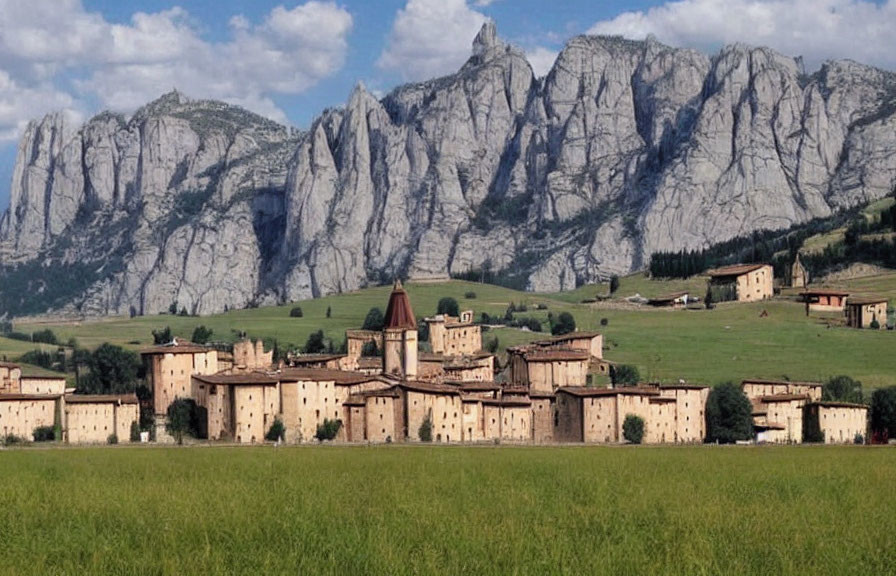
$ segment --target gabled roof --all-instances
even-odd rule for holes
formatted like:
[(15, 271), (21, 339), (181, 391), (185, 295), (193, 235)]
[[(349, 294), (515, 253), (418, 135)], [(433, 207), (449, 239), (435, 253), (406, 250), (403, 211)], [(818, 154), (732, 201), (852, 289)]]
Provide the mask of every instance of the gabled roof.
[(407, 294), (403, 288), (400, 281), (396, 281), (393, 288), (385, 314), (384, 325), (385, 330), (394, 329), (417, 329), (416, 320)]
[(740, 264), (718, 268), (707, 271), (707, 275), (711, 277), (716, 277), (739, 276), (759, 269), (770, 265), (767, 264), (759, 263), (757, 264)]

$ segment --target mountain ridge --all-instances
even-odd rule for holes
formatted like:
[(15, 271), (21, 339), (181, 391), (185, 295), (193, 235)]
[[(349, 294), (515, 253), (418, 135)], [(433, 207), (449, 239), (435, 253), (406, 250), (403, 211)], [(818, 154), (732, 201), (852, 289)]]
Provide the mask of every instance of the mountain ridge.
[[(581, 35), (570, 40), (545, 78), (536, 78), (522, 51), (501, 41), (491, 22), (477, 35), (470, 58), (456, 74), (398, 87), (379, 100), (358, 84), (343, 107), (324, 110), (306, 132), (293, 131), (233, 106), (168, 94), (127, 118), (103, 113), (76, 129), (59, 114), (29, 125), (20, 143), (9, 208), (0, 221), (1, 277), (29, 270), (23, 295), (41, 294), (42, 270), (75, 263), (99, 270), (88, 284), (39, 306), (73, 314), (156, 313), (176, 303), (196, 313), (293, 300), (359, 288), (399, 277), (439, 277), (486, 269), (512, 277), (521, 286), (545, 292), (645, 267), (652, 251), (700, 248), (759, 229), (783, 228), (887, 195), (896, 177), (896, 75), (849, 61), (833, 61), (807, 76), (800, 61), (766, 49), (732, 44), (713, 56), (647, 41)], [(0, 314), (42, 311), (22, 298), (0, 298)], [(106, 263), (107, 255), (121, 255), (117, 266)]]

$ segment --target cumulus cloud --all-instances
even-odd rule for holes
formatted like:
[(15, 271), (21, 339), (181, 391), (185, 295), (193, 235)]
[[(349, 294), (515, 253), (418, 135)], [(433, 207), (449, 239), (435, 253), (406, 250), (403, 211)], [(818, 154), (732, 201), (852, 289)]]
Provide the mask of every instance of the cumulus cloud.
[(278, 5), (256, 24), (239, 14), (230, 19), (230, 36), (225, 42), (211, 42), (203, 38), (201, 32), (186, 10), (177, 8), (154, 13), (135, 12), (128, 24), (110, 24), (99, 14), (87, 12), (79, 0), (34, 0), (26, 4), (17, 0), (0, 0), (0, 139), (15, 138), (27, 119), (57, 108), (85, 112), (89, 101), (125, 113), (175, 87), (192, 96), (214, 98), (236, 103), (282, 122), (286, 116), (274, 103), (272, 95), (301, 93), (342, 68), (347, 50), (347, 38), (353, 26), (351, 14), (333, 2), (312, 0), (289, 9)]
[(828, 59), (851, 58), (864, 63), (896, 69), (896, 41), (892, 31), (896, 28), (896, 0), (877, 3), (870, 0), (681, 0), (663, 4), (645, 11), (624, 12), (612, 19), (596, 22), (588, 32), (592, 34), (615, 34), (639, 40), (652, 33), (661, 41), (676, 46), (693, 47), (709, 51), (718, 49), (721, 45), (737, 42), (769, 46), (785, 54), (804, 57), (808, 65), (814, 67)]
[(442, 75), (455, 71), (469, 58), (473, 39), (487, 19), (485, 15), (470, 8), (465, 0), (408, 0), (407, 4), (397, 13), (385, 48), (378, 61), (378, 66), (383, 69), (398, 71), (405, 80), (420, 80)]

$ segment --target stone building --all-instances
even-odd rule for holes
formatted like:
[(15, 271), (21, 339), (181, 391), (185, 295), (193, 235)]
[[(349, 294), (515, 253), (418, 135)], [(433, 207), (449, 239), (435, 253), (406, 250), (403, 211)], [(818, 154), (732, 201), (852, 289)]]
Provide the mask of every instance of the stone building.
[(843, 312), (845, 308), (846, 302), (849, 292), (844, 290), (819, 288), (806, 290), (799, 294), (808, 307), (809, 311), (822, 312)]
[(809, 402), (809, 397), (804, 394), (788, 394), (784, 393), (758, 397), (752, 401), (753, 408), (752, 412), (754, 428), (757, 432), (757, 441), (761, 443), (801, 443), (803, 439), (803, 413), (805, 405)]
[(804, 421), (804, 431), (805, 441), (816, 441), (828, 444), (849, 444), (855, 442), (858, 436), (866, 438), (868, 411), (868, 406), (860, 404), (841, 402), (812, 402), (805, 406)]
[(675, 399), (675, 425), (672, 436), (667, 436), (671, 442), (682, 443), (702, 443), (706, 436), (706, 429), (705, 408), (710, 390), (709, 386), (704, 386), (684, 384), (662, 385), (658, 389), (662, 397)]
[(772, 266), (767, 264), (739, 264), (708, 271), (709, 281), (709, 292), (713, 302), (725, 302), (729, 301), (744, 302), (751, 302), (765, 300), (774, 296), (774, 276)]
[(846, 322), (849, 327), (858, 328), (872, 328), (875, 321), (878, 329), (886, 329), (887, 322), (888, 300), (887, 298), (873, 296), (866, 296), (864, 297), (849, 297), (846, 302)]
[(53, 427), (59, 422), (58, 415), (62, 396), (52, 395), (38, 395), (14, 393), (2, 393), (0, 397), (0, 432), (4, 438), (8, 436), (14, 436), (29, 441), (34, 439), (34, 430), (39, 427)]
[(802, 288), (807, 286), (809, 282), (808, 272), (802, 264), (800, 258), (799, 254), (797, 254), (793, 263), (789, 270), (788, 285), (793, 288)]
[[(160, 440), (170, 439), (165, 430), (165, 423), (168, 406), (177, 398), (190, 398), (193, 391), (192, 376), (197, 375), (210, 375), (218, 372), (217, 350), (174, 339), (171, 343), (151, 347), (141, 351), (146, 369), (148, 386), (153, 394), (153, 407), (155, 418), (156, 438)], [(245, 366), (250, 359), (247, 345), (244, 356), (234, 358), (234, 366)], [(256, 362), (255, 347), (252, 347), (251, 362)]]
[(817, 402), (821, 400), (823, 384), (815, 382), (770, 380), (760, 379), (747, 379), (742, 381), (741, 386), (744, 393), (751, 402), (765, 396), (784, 395), (806, 395), (809, 401)]
[(589, 351), (580, 349), (564, 349), (531, 345), (508, 348), (510, 372), (510, 380), (513, 384), (525, 387), (531, 392), (552, 393), (559, 387), (570, 386), (584, 386), (587, 381), (587, 376), (592, 356)]
[(400, 281), (396, 281), (385, 314), (383, 336), (384, 374), (411, 379), (415, 379), (417, 375), (417, 367), (418, 341), (417, 324), (407, 294), (403, 288)]
[(460, 317), (454, 317), (447, 315), (439, 315), (425, 319), (428, 328), (429, 340), (432, 352), (438, 354), (457, 355), (474, 354), (482, 350), (481, 327), (473, 323), (473, 310), (467, 310), (460, 312)]
[[(645, 433), (651, 428), (651, 399), (659, 396), (659, 391), (654, 388), (633, 387), (621, 388), (592, 388), (577, 386), (559, 388), (556, 393), (556, 405), (557, 415), (555, 421), (554, 440), (561, 442), (615, 443), (623, 441), (622, 426), (626, 416), (632, 414), (641, 417), (645, 423)], [(645, 435), (645, 441), (650, 437)]]
[(251, 443), (262, 442), (275, 419), (281, 413), (279, 379), (257, 372), (244, 372), (229, 374), (193, 374), (191, 384), (191, 394), (186, 397), (193, 398), (202, 411), (199, 435), (209, 439), (234, 441), (238, 443)]
[(139, 420), (139, 402), (135, 394), (127, 395), (69, 395), (65, 397), (65, 415), (64, 438), (67, 442), (75, 444), (106, 444), (113, 435), (118, 443), (126, 443), (130, 441), (131, 426)]

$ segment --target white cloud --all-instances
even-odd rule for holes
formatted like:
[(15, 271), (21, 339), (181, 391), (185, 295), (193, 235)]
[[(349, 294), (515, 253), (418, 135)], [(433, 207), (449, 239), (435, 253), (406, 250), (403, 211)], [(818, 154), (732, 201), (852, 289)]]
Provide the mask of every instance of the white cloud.
[(446, 74), (457, 70), (470, 56), (472, 41), (487, 19), (485, 15), (470, 8), (465, 0), (408, 0), (406, 6), (397, 13), (387, 44), (378, 61), (378, 66), (384, 69), (398, 71), (405, 80), (419, 80)]
[(311, 0), (294, 8), (276, 7), (258, 24), (238, 14), (230, 19), (230, 38), (223, 42), (210, 42), (202, 37), (201, 32), (186, 10), (177, 7), (157, 13), (135, 13), (128, 24), (110, 24), (99, 14), (87, 12), (79, 0), (0, 0), (0, 140), (17, 137), (26, 120), (58, 108), (87, 112), (91, 101), (125, 113), (175, 87), (194, 97), (215, 98), (235, 103), (280, 121), (286, 121), (285, 115), (276, 105), (271, 96), (303, 92), (342, 68), (347, 50), (347, 37), (353, 26), (351, 14), (333, 2)]
[(558, 51), (539, 46), (526, 51), (526, 57), (532, 67), (536, 77), (542, 77), (546, 75), (553, 66), (558, 55)]
[(592, 34), (616, 34), (639, 40), (652, 33), (661, 41), (677, 46), (692, 47), (710, 51), (718, 49), (721, 45), (738, 42), (771, 47), (785, 54), (804, 57), (809, 66), (814, 67), (828, 59), (851, 58), (864, 63), (896, 69), (896, 0), (888, 0), (880, 4), (867, 0), (682, 0), (663, 4), (645, 11), (625, 12), (612, 19), (598, 22), (588, 31)]

